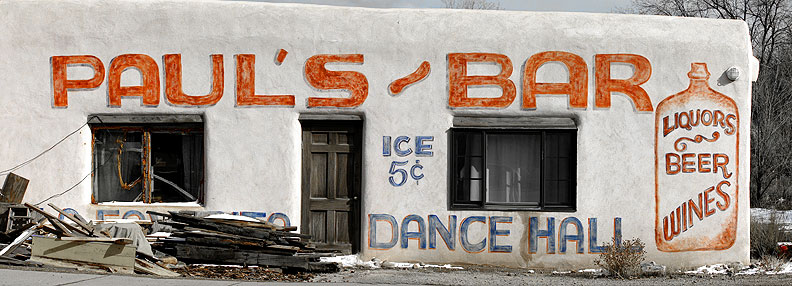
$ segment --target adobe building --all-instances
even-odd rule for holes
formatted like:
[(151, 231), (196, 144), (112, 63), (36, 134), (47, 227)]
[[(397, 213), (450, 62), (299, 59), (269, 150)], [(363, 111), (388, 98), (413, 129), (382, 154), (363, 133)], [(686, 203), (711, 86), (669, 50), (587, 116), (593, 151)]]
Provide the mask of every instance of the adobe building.
[(24, 201), (53, 203), (91, 219), (149, 219), (146, 210), (226, 211), (296, 226), (304, 233), (312, 234), (320, 246), (387, 260), (563, 268), (590, 267), (606, 241), (639, 238), (646, 243), (647, 259), (677, 268), (724, 262), (749, 262), (749, 203), (751, 84), (758, 74), (746, 24), (740, 21), (630, 15), (429, 9), (376, 9), (240, 2), (119, 1), (1, 1), (0, 10), (0, 135), (0, 167), (31, 180)]

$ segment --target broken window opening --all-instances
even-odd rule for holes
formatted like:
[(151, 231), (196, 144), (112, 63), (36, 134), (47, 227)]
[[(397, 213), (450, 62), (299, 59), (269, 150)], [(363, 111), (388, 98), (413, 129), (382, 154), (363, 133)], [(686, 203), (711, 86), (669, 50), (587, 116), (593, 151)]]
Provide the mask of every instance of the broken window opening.
[(179, 202), (203, 202), (203, 127), (199, 124), (188, 124), (95, 124), (91, 126), (93, 135), (93, 163), (95, 167), (93, 190), (93, 203), (118, 202), (166, 203)]

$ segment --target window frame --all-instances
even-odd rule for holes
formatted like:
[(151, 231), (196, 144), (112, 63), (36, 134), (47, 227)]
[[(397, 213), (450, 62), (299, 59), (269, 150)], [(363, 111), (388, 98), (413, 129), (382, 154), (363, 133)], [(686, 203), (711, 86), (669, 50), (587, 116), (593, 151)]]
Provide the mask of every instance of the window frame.
[[(480, 210), (503, 211), (531, 211), (554, 212), (577, 212), (577, 128), (492, 128), (470, 127), (454, 127), (449, 130), (449, 160), (448, 210)], [(541, 137), (540, 142), (541, 149), (540, 178), (540, 198), (538, 203), (521, 203), (487, 202), (486, 194), (487, 190), (487, 175), (482, 176), (480, 192), (481, 202), (470, 201), (464, 202), (457, 200), (457, 185), (461, 179), (454, 169), (461, 156), (457, 151), (456, 136), (462, 132), (466, 133), (477, 132), (481, 135), (481, 149), (482, 163), (486, 171), (487, 159), (487, 136), (491, 134), (534, 134), (538, 133)], [(570, 159), (569, 170), (569, 193), (571, 200), (570, 205), (546, 205), (545, 174), (546, 162), (545, 158), (547, 134), (560, 133), (569, 134), (571, 147), (568, 155)]]
[[(193, 134), (200, 133), (205, 140), (205, 130), (202, 122), (189, 121), (185, 122), (169, 122), (165, 123), (154, 120), (146, 120), (146, 122), (127, 121), (127, 117), (118, 117), (122, 120), (113, 121), (114, 117), (110, 118), (109, 122), (105, 122), (100, 119), (103, 117), (96, 116), (89, 121), (91, 132), (91, 159), (92, 171), (91, 204), (133, 204), (142, 203), (146, 205), (155, 205), (160, 204), (164, 205), (176, 203), (196, 203), (200, 206), (204, 206), (205, 197), (206, 155), (206, 145), (204, 141), (201, 145), (201, 170), (196, 201), (170, 202), (152, 202), (153, 184), (153, 168), (151, 160), (152, 153), (151, 138), (151, 133), (172, 133)], [(144, 153), (140, 164), (145, 165), (141, 178), (141, 182), (143, 195), (141, 201), (109, 201), (99, 202), (97, 198), (98, 192), (98, 172), (99, 168), (96, 156), (96, 151), (97, 134), (103, 130), (115, 130), (134, 131), (143, 133), (141, 142)]]

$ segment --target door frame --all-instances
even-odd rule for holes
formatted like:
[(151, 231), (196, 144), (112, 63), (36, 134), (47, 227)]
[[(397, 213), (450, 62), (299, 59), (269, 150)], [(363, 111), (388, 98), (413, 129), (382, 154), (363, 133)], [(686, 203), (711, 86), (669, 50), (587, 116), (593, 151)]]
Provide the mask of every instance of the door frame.
[(319, 117), (309, 116), (311, 117), (300, 115), (301, 147), (301, 223), (300, 232), (304, 234), (308, 234), (310, 226), (310, 206), (311, 200), (310, 189), (311, 165), (306, 163), (306, 158), (311, 156), (310, 150), (306, 145), (307, 140), (312, 140), (309, 135), (311, 131), (317, 131), (323, 128), (331, 129), (336, 128), (346, 128), (354, 130), (357, 134), (351, 140), (352, 149), (350, 153), (356, 154), (355, 159), (357, 163), (353, 164), (354, 168), (351, 182), (352, 186), (349, 190), (352, 203), (350, 210), (351, 223), (349, 236), (351, 245), (351, 254), (355, 254), (361, 252), (362, 248), (362, 226), (363, 194), (362, 185), (363, 153), (363, 144), (364, 140), (363, 123), (361, 117), (347, 115), (339, 117), (333, 117), (327, 118), (324, 116)]

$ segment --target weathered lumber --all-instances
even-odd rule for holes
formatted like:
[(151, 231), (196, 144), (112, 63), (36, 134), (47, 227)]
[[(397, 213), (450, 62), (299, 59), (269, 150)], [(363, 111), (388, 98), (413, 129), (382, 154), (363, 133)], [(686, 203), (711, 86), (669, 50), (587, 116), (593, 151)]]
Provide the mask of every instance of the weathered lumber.
[(168, 277), (180, 277), (181, 275), (175, 272), (171, 271), (156, 264), (143, 259), (135, 259), (135, 265), (134, 270), (141, 273), (161, 276)]
[(61, 259), (55, 259), (37, 256), (31, 256), (31, 258), (27, 261), (61, 268), (73, 268), (82, 271), (87, 271), (99, 273), (109, 273), (134, 274), (134, 267), (130, 267), (113, 265), (109, 265), (94, 263)]
[(33, 226), (35, 226), (38, 224), (34, 222), (30, 222), (20, 227), (5, 234), (6, 235), (12, 238), (14, 238), (18, 236), (23, 232)]
[(132, 269), (134, 268), (135, 250), (135, 246), (101, 242), (64, 241), (48, 237), (42, 237), (34, 236), (31, 257), (40, 257), (52, 259), (61, 259), (106, 265), (126, 267)]
[(76, 214), (73, 214), (74, 218), (75, 218), (81, 221), (83, 224), (90, 225), (90, 222), (88, 221), (84, 218), (78, 213), (74, 213)]
[(35, 226), (31, 226), (23, 232), (11, 243), (1, 250), (0, 251), (0, 256), (2, 256), (6, 254), (11, 252), (18, 247), (34, 233), (36, 228)]
[(264, 253), (258, 251), (244, 250), (237, 250), (219, 247), (197, 245), (177, 244), (173, 246), (175, 251), (174, 256), (180, 260), (191, 263), (212, 263), (227, 264), (254, 265), (285, 268), (298, 270), (318, 272), (335, 272), (339, 270), (338, 264), (333, 263), (312, 262), (309, 258), (300, 256), (294, 256), (276, 255)]
[(14, 203), (18, 204), (22, 202), (29, 180), (26, 179), (13, 173), (9, 173), (6, 177), (3, 186), (1, 191), (0, 189), (0, 202)]
[(28, 264), (27, 262), (13, 258), (0, 256), (0, 264), (4, 264), (18, 266), (27, 266)]
[(211, 218), (204, 218), (210, 221), (215, 222), (223, 223), (237, 226), (242, 227), (251, 227), (268, 229), (273, 230), (277, 230), (277, 227), (273, 225), (264, 223), (262, 222), (258, 222), (240, 221), (227, 219)]
[(269, 246), (253, 242), (239, 241), (221, 238), (211, 237), (185, 237), (185, 243), (193, 245), (199, 245), (223, 247), (242, 250), (244, 251), (251, 250), (267, 254), (282, 255), (292, 255), (297, 252), (300, 248), (281, 248), (276, 245)]
[(60, 230), (49, 226), (43, 225), (41, 225), (40, 228), (45, 231), (45, 232), (50, 233), (62, 238), (65, 237), (70, 237), (70, 235)]
[[(222, 219), (206, 219), (174, 212), (164, 213), (153, 211), (147, 211), (148, 214), (171, 218), (173, 221), (195, 227), (233, 234), (267, 239), (271, 236), (296, 237), (310, 239), (312, 236), (296, 233), (292, 233), (287, 230), (296, 230), (296, 226), (284, 228), (263, 222), (253, 222), (237, 221)], [(248, 235), (249, 233), (257, 233), (258, 231), (259, 235)], [(177, 226), (177, 225), (165, 222), (162, 223)]]
[(94, 234), (95, 229), (91, 226), (76, 218), (74, 215), (67, 213), (50, 202), (48, 205), (49, 206), (62, 215), (67, 218), (73, 221), (79, 226), (83, 228), (86, 231), (89, 236), (93, 236)]
[(74, 236), (74, 233), (68, 230), (68, 229), (61, 221), (47, 217), (46, 219), (50, 222), (53, 227), (65, 236), (69, 237)]
[[(308, 239), (312, 236), (303, 234), (286, 231), (286, 228), (269, 223), (263, 222), (244, 222), (229, 220), (221, 220), (213, 221), (209, 219), (200, 218), (196, 217), (183, 215), (184, 214), (175, 213), (176, 217), (182, 217), (207, 222), (216, 222), (225, 225), (229, 226), (233, 226), (241, 228), (250, 229), (250, 225), (254, 225), (267, 226), (265, 227), (258, 227), (255, 229), (263, 231), (272, 235), (286, 237), (295, 237)], [(291, 229), (297, 230), (296, 227), (288, 227)], [(270, 228), (275, 228), (274, 230)]]
[(249, 228), (244, 228), (228, 224), (220, 223), (180, 214), (174, 212), (170, 212), (171, 218), (176, 221), (186, 223), (192, 226), (236, 235), (246, 236), (265, 239), (273, 238), (272, 231), (263, 229)]
[(204, 218), (215, 222), (221, 222), (235, 225), (243, 227), (255, 227), (268, 229), (280, 231), (296, 231), (298, 227), (294, 226), (290, 226), (286, 227), (273, 224), (265, 220), (257, 219), (253, 218), (256, 220), (255, 222), (251, 221), (236, 220), (232, 219), (222, 218), (216, 218), (208, 217)]
[(160, 221), (157, 223), (168, 225), (176, 229), (184, 229), (184, 228), (189, 226), (189, 224), (179, 222), (171, 221)]
[(32, 210), (37, 212), (41, 214), (49, 220), (55, 226), (64, 230), (64, 232), (71, 233), (75, 233), (86, 236), (91, 236), (88, 232), (78, 227), (73, 226), (60, 220), (58, 217), (40, 209), (37, 207), (28, 203), (24, 203), (25, 206)]
[(221, 239), (226, 239), (249, 243), (253, 243), (264, 246), (275, 243), (269, 240), (249, 237), (240, 236), (228, 234), (217, 232), (213, 232), (200, 229), (188, 228), (184, 231), (181, 231), (172, 233), (172, 237), (211, 237)]
[(172, 235), (179, 237), (185, 237), (189, 236), (198, 237), (214, 237), (232, 239), (236, 240), (261, 243), (265, 245), (271, 245), (277, 242), (269, 239), (263, 239), (236, 235), (219, 232), (197, 228), (190, 227), (186, 227), (184, 231), (176, 232)]
[(62, 237), (57, 240), (66, 241), (71, 241), (94, 242), (109, 242), (117, 244), (131, 244), (132, 240), (128, 238), (123, 238), (101, 237)]

